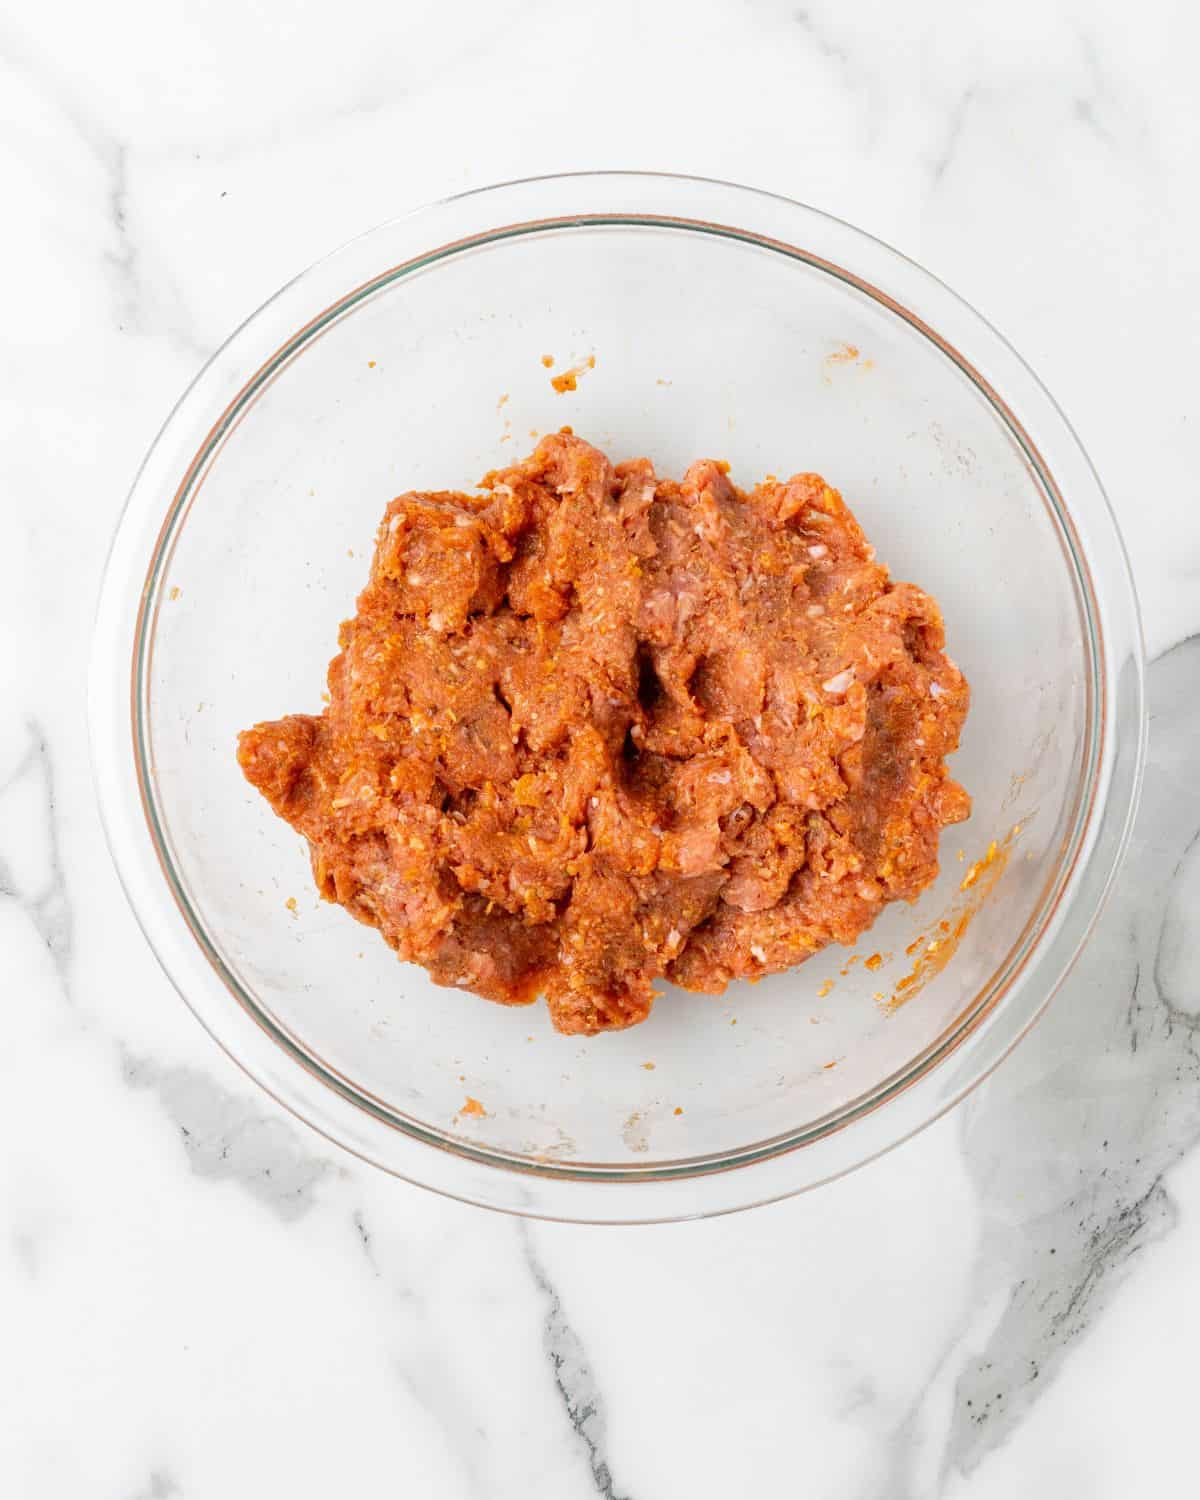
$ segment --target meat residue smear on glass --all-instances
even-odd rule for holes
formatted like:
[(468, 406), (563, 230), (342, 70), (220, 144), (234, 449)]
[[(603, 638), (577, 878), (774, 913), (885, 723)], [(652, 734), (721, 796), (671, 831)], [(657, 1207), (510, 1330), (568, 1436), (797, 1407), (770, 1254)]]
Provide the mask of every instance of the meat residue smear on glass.
[(960, 884), (961, 897), (933, 928), (918, 936), (904, 951), (913, 961), (911, 970), (895, 984), (886, 1008), (894, 1009), (908, 1002), (935, 977), (943, 971), (959, 946), (972, 921), (991, 894), (1008, 864), (1012, 846), (1025, 825), (1018, 822), (1001, 841), (992, 841), (982, 857), (970, 865)]

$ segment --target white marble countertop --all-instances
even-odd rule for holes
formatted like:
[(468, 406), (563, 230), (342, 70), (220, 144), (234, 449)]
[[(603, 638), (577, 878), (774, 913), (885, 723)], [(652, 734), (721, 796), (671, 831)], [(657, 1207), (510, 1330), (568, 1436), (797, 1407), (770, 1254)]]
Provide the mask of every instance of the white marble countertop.
[[(0, 990), (7, 1027), (0, 1068), (0, 1493), (25, 1500), (367, 1495), (675, 1500), (784, 1494), (877, 1500), (1180, 1494), (1193, 1470), (1190, 1361), (1200, 1330), (1200, 1034), (1200, 781), (1186, 773), (1200, 739), (1200, 534), (1195, 397), (1200, 335), (1200, 118), (1194, 68), (1200, 24), (1182, 3), (1102, 4), (721, 0), (595, 6), (349, 1), (335, 7), (46, 0), (0, 22), (0, 156), (7, 293), (0, 380)], [(519, 175), (603, 165), (646, 166), (732, 178), (804, 199), (875, 232), (944, 277), (1009, 335), (1063, 404), (1098, 466), (1125, 529), (1145, 609), (1153, 718), (1149, 776), (1133, 850), (1098, 935), (1044, 1022), (969, 1103), (887, 1158), (808, 1197), (725, 1220), (636, 1231), (529, 1225), (443, 1201), (358, 1164), (281, 1112), (209, 1041), (159, 971), (124, 902), (106, 852), (89, 783), (83, 685), (91, 613), (106, 544), (134, 469), (174, 396), (231, 328), (287, 277), (354, 232), (446, 191)]]

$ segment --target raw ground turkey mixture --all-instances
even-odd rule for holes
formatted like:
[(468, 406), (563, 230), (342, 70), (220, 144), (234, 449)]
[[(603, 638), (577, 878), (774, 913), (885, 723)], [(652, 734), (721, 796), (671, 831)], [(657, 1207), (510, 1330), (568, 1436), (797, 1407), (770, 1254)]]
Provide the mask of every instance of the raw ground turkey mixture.
[(794, 966), (831, 942), (851, 944), (890, 900), (915, 898), (936, 876), (939, 830), (968, 816), (969, 797), (946, 773), (968, 708), (968, 684), (946, 653), (938, 604), (916, 586), (892, 582), (839, 494), (813, 473), (739, 492), (721, 462), (699, 461), (676, 483), (642, 458), (614, 466), (596, 449), (567, 431), (543, 439), (528, 460), (485, 477), (479, 493), (408, 493), (390, 502), (380, 527), (371, 574), (328, 672), (330, 703), (322, 715), (294, 715), (244, 731), (237, 752), (246, 777), (309, 843), (317, 887), (441, 983), (511, 1005), (545, 996), (557, 1029), (588, 1034), (644, 1020), (658, 979), (706, 992)]

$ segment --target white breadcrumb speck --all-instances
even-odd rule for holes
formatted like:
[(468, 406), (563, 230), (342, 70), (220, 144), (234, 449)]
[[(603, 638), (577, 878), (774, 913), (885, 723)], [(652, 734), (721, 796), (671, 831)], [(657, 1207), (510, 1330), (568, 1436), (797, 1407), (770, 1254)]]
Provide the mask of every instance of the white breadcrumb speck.
[(824, 681), (821, 685), (823, 691), (833, 695), (844, 694), (855, 680), (855, 672), (851, 666)]

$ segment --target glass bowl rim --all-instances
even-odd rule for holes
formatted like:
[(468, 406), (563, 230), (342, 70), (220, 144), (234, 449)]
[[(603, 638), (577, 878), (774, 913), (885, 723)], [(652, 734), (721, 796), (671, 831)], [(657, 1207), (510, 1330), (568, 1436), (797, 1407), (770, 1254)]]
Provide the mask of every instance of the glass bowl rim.
[[(755, 1167), (813, 1150), (912, 1090), (1019, 995), (1031, 963), (1055, 921), (1072, 926), (1061, 972), (1026, 1001), (1004, 1055), (1043, 1009), (1091, 930), (1128, 838), (1144, 754), (1143, 655), (1137, 605), (1127, 558), (1107, 499), (1069, 424), (1027, 366), (969, 305), (906, 257), (840, 220), (786, 198), (710, 179), (651, 173), (601, 172), (523, 179), (456, 195), (380, 225), (315, 262), (248, 318), (208, 361), (171, 414), (139, 471), (118, 525), (98, 606), (90, 685), (93, 758), (103, 818), (115, 862), (143, 932), (186, 1003), (236, 1062), (288, 1108), (342, 1145), (392, 1172), (454, 1196), (537, 1216), (629, 1222), (723, 1211), (795, 1192), (849, 1169), (921, 1129), (977, 1084), (1000, 1058), (986, 1059), (956, 1092), (868, 1151), (765, 1192), (748, 1181)], [(335, 1071), (266, 1012), (232, 972), (189, 898), (159, 813), (148, 728), (148, 664), (167, 566), (202, 479), (229, 434), (255, 399), (325, 328), (394, 281), (466, 249), (523, 236), (588, 226), (672, 228), (723, 236), (776, 251), (854, 286), (936, 346), (978, 390), (1021, 447), (1056, 523), (1070, 566), (1085, 630), (1090, 675), (1084, 763), (1070, 835), (1030, 919), (997, 970), (939, 1037), (857, 1098), (792, 1132), (733, 1150), (649, 1166), (540, 1160), (476, 1144), (395, 1112)], [(1092, 568), (1053, 471), (1018, 416), (985, 375), (914, 306), (913, 290), (957, 313), (973, 337), (1002, 351), (1027, 383), (1025, 401), (1040, 399), (1057, 441), (1074, 451), (1093, 490), (1089, 497), (1077, 479), (1072, 495), (1105, 545), (1124, 598), (1103, 600), (1095, 591)], [(130, 860), (155, 862), (186, 928), (223, 990), (295, 1067), (269, 1066), (245, 1032), (239, 1043), (213, 1012), (219, 995), (181, 975), (170, 913), (148, 895), (146, 878), (130, 879)], [(113, 690), (130, 590), (120, 566), (122, 542), (161, 514), (164, 478), (180, 471), (180, 436), (192, 452), (157, 531), (137, 599), (131, 655), (125, 655), (125, 745), (134, 751), (123, 772), (112, 763)], [(279, 341), (266, 359), (245, 359), (257, 331), (279, 311), (286, 320), (362, 251), (411, 229), (426, 248), (351, 286)], [(420, 1160), (403, 1159), (346, 1131), (310, 1092), (310, 1081), (423, 1149)], [(1132, 711), (1137, 730), (1114, 746), (1116, 668), (1106, 649), (1116, 614), (1125, 665), (1132, 662)], [(900, 278), (906, 301), (842, 262), (809, 248), (817, 233)], [(251, 367), (197, 448), (183, 430), (195, 427), (199, 407), (212, 410), (211, 374), (219, 369), (234, 376)], [(691, 1184), (686, 1210), (602, 1201), (654, 1185)], [(446, 1178), (447, 1158), (511, 1181), (514, 1191), (485, 1192)], [(1089, 904), (1078, 910), (1079, 864), (1090, 844), (1092, 862), (1104, 843)], [(463, 211), (480, 226), (448, 240), (424, 229), (447, 217), (463, 229)], [(129, 771), (133, 771), (145, 848), (132, 849)], [(707, 1195), (695, 1186), (737, 1172), (745, 1190)], [(1114, 760), (1124, 753), (1124, 807), (1111, 806)], [(583, 204), (606, 196), (630, 209), (588, 212)], [(809, 236), (796, 242), (767, 231), (795, 225)], [(708, 216), (736, 199), (738, 223)], [(513, 218), (511, 213), (552, 206), (564, 211)], [(1115, 817), (1106, 841), (1097, 837), (1097, 822)]]

